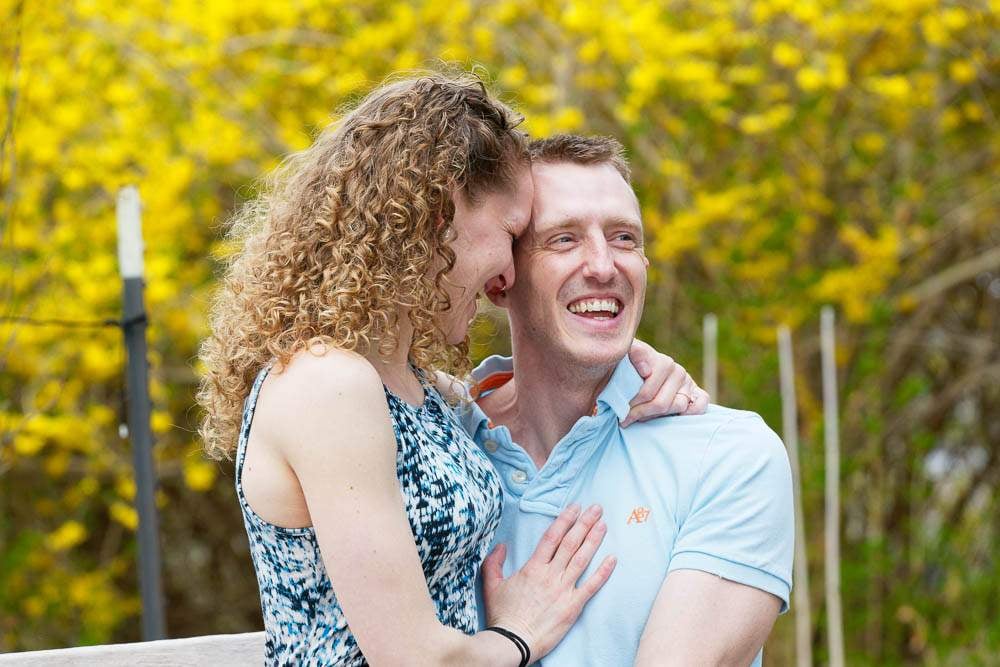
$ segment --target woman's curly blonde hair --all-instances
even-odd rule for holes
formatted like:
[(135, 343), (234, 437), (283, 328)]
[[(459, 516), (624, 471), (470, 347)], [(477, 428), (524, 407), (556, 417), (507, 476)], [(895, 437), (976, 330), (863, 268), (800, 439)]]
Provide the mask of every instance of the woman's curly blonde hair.
[(236, 446), (243, 403), (259, 370), (274, 359), (285, 365), (295, 353), (319, 343), (364, 353), (390, 354), (398, 345), (398, 313), (404, 308), (413, 329), (409, 360), (421, 370), (447, 369), (462, 374), (469, 372), (468, 344), (448, 345), (439, 317), (451, 306), (442, 281), (456, 261), (448, 242), (453, 236), (454, 194), (460, 193), (473, 204), (482, 194), (512, 189), (518, 172), (527, 162), (527, 138), (517, 127), (523, 119), (490, 94), (477, 76), (432, 73), (382, 86), (365, 97), (356, 108), (322, 132), (310, 147), (288, 158), (268, 179), (261, 194), (242, 208), (230, 221), (230, 234), (243, 248), (227, 262), (223, 285), (210, 313), (211, 336), (201, 346), (200, 357), (206, 369), (197, 397), (206, 414), (200, 429), (209, 456), (228, 459)]

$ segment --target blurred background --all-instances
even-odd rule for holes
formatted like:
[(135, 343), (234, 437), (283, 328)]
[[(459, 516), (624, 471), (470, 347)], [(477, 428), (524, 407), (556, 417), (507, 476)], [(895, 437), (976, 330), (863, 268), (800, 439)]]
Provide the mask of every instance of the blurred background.
[[(115, 196), (121, 186), (136, 183), (142, 196), (153, 411), (167, 624), (171, 637), (260, 629), (258, 596), (229, 466), (204, 459), (196, 432), (196, 353), (225, 245), (220, 228), (233, 207), (254, 193), (255, 181), (390, 73), (447, 62), (476, 70), (527, 117), (526, 127), (535, 137), (562, 131), (615, 135), (627, 146), (647, 227), (652, 280), (640, 335), (702, 378), (702, 320), (708, 312), (718, 316), (718, 402), (758, 411), (781, 433), (776, 326), (790, 326), (795, 350), (803, 508), (811, 589), (811, 645), (816, 664), (828, 662), (824, 597), (824, 465), (819, 336), (820, 306), (835, 306), (840, 395), (841, 577), (847, 663), (854, 665), (1000, 665), (1000, 342), (1000, 3), (996, 0), (636, 0), (196, 1), (0, 0), (0, 579), (0, 652), (139, 639), (135, 490), (128, 439), (123, 439), (125, 352), (119, 327), (77, 325), (121, 318), (121, 284), (116, 257)], [(794, 665), (794, 609), (779, 620), (765, 650), (765, 665)], [(476, 327), (475, 357), (507, 347), (503, 324), (494, 312)]]

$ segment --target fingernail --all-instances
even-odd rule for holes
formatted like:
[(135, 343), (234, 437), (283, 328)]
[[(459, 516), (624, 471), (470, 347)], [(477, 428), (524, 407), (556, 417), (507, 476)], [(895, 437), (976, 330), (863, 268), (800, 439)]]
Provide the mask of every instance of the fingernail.
[(650, 368), (647, 362), (641, 361), (635, 364), (635, 369), (641, 377), (647, 377), (650, 373)]

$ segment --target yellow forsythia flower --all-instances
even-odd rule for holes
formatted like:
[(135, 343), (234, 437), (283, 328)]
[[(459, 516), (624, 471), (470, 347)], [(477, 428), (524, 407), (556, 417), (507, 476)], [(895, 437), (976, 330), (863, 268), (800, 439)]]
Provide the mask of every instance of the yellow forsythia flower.
[(57, 529), (53, 532), (49, 534), (46, 540), (46, 544), (52, 551), (62, 551), (70, 549), (82, 542), (86, 537), (87, 533), (86, 529), (80, 522), (73, 520), (69, 520), (64, 523)]
[(800, 50), (794, 46), (785, 42), (780, 42), (774, 46), (772, 53), (772, 58), (777, 65), (788, 68), (794, 68), (801, 64), (802, 60), (802, 54)]
[(796, 83), (804, 92), (814, 92), (820, 89), (824, 83), (824, 77), (822, 72), (814, 67), (807, 66), (800, 69), (796, 74)]
[(871, 132), (862, 135), (858, 138), (857, 143), (858, 147), (864, 152), (870, 155), (875, 155), (879, 154), (884, 150), (886, 142), (883, 136), (877, 133)]
[(949, 74), (952, 79), (958, 83), (964, 84), (972, 82), (976, 79), (977, 73), (974, 64), (967, 60), (957, 60), (950, 63), (949, 68)]
[(132, 506), (120, 501), (114, 501), (111, 505), (109, 509), (110, 516), (115, 520), (134, 532), (138, 525), (138, 515), (136, 510)]
[(43, 447), (45, 443), (43, 439), (29, 433), (22, 433), (14, 437), (13, 447), (18, 454), (25, 456), (31, 456), (37, 453)]
[(205, 491), (212, 487), (215, 481), (217, 472), (215, 466), (209, 462), (199, 458), (192, 457), (185, 462), (183, 471), (186, 484), (192, 489), (196, 491)]

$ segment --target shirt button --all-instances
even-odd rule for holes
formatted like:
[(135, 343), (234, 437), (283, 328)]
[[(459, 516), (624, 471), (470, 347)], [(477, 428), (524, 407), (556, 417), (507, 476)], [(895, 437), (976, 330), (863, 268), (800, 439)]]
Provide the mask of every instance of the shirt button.
[(498, 449), (498, 445), (497, 441), (490, 439), (484, 441), (484, 446), (487, 451), (491, 453), (495, 453)]
[(522, 470), (516, 470), (511, 473), (511, 479), (514, 483), (519, 484), (524, 484), (527, 480), (527, 474)]

